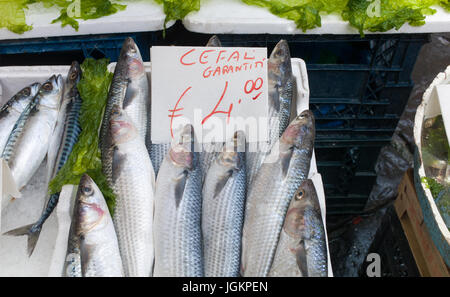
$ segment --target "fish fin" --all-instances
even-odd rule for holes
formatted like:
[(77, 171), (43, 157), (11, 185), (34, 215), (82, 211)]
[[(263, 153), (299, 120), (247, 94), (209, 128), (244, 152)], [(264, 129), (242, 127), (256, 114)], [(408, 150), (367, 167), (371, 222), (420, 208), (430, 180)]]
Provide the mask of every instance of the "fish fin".
[(181, 202), (184, 192), (187, 179), (187, 170), (186, 172), (185, 170), (179, 178), (177, 178), (177, 183), (175, 187), (175, 194), (176, 206), (178, 207), (180, 202)]
[(293, 152), (291, 148), (287, 153), (283, 153), (281, 156), (281, 160), (282, 172), (283, 178), (286, 177), (287, 174), (289, 169), (291, 157)]
[(214, 197), (217, 197), (220, 193), (227, 183), (232, 174), (232, 171), (229, 171), (228, 174), (224, 175), (217, 183), (214, 192)]
[(307, 262), (307, 258), (305, 244), (304, 240), (301, 240), (299, 244), (299, 246), (296, 251), (296, 256), (297, 264), (301, 272), (303, 277), (307, 277), (308, 275)]
[(129, 87), (129, 84), (126, 90), (122, 106), (123, 109), (127, 109), (125, 108), (130, 105), (136, 97), (136, 89), (132, 88)]
[(126, 159), (126, 157), (125, 155), (120, 153), (116, 145), (113, 149), (112, 168), (112, 179), (114, 183), (115, 183), (119, 176), (121, 171), (120, 169)]
[(40, 235), (41, 229), (43, 228), (39, 227), (36, 227), (35, 224), (30, 224), (25, 226), (14, 229), (5, 233), (4, 234), (4, 235), (15, 236), (20, 236), (27, 235), (28, 237), (27, 246), (28, 256), (30, 257), (32, 254), (35, 248)]

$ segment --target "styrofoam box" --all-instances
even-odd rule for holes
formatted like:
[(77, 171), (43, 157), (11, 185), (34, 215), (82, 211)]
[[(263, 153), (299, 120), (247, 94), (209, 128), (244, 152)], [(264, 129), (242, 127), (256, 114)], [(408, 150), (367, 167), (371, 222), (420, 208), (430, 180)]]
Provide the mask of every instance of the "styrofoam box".
[[(64, 36), (95, 34), (124, 33), (129, 32), (145, 32), (162, 30), (164, 26), (165, 16), (162, 5), (159, 5), (152, 1), (144, 0), (124, 0), (119, 3), (127, 5), (126, 9), (115, 14), (97, 19), (85, 20), (78, 20), (79, 24), (78, 32), (70, 26), (62, 27), (60, 22), (52, 24), (53, 20), (59, 17), (60, 9), (56, 7), (44, 8), (41, 3), (30, 5), (30, 9), (25, 11), (27, 25), (33, 25), (33, 29), (22, 34), (17, 34), (5, 28), (0, 29), (0, 40), (17, 39)], [(173, 25), (175, 21), (171, 21), (166, 24), (167, 29)]]
[[(207, 1), (202, 1), (200, 10), (189, 14), (183, 21), (184, 26), (190, 31), (199, 33), (218, 34), (328, 34), (359, 34), (358, 30), (342, 19), (340, 15), (334, 14), (326, 15), (322, 16), (322, 26), (305, 32), (297, 28), (294, 21), (279, 17), (271, 13), (268, 9), (261, 7), (248, 5), (240, 0), (209, 0)], [(386, 32), (366, 32), (366, 34), (420, 33), (443, 32), (450, 32), (450, 13), (446, 12), (441, 6), (434, 6), (437, 11), (434, 15), (426, 16), (426, 24), (422, 26), (416, 27), (405, 24), (398, 30), (390, 30)]]
[[(57, 208), (48, 219), (43, 228), (38, 243), (32, 256), (28, 259), (27, 252), (27, 240), (25, 236), (15, 237), (0, 235), (0, 276), (61, 276), (67, 248), (68, 233), (70, 228), (73, 199), (77, 187), (68, 185), (63, 188)], [(38, 219), (44, 206), (45, 196), (47, 189), (47, 183), (44, 179), (46, 167), (45, 161), (22, 192), (22, 198), (15, 200), (2, 210), (1, 233), (33, 222)], [(4, 103), (19, 90), (25, 86), (37, 81), (42, 83), (49, 77), (54, 74), (66, 75), (70, 66), (39, 66), (25, 67), (0, 67), (0, 105)], [(292, 59), (293, 74), (296, 78), (298, 92), (296, 98), (297, 113), (309, 108), (309, 87), (306, 66), (302, 59)], [(325, 197), (321, 175), (317, 171), (316, 161), (313, 153), (309, 177), (314, 183), (319, 198), (324, 226), (326, 226), (326, 216)], [(333, 276), (329, 251), (328, 252), (328, 266), (329, 276)], [(151, 63), (145, 63), (147, 74), (150, 81)], [(111, 63), (109, 68), (112, 72), (115, 66)]]

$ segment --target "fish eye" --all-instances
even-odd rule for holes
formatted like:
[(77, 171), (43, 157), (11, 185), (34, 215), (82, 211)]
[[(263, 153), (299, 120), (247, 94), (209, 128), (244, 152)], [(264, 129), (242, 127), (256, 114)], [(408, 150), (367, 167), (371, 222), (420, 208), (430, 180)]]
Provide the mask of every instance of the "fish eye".
[(26, 88), (23, 90), (23, 94), (26, 96), (28, 96), (32, 93), (31, 92), (30, 88)]
[(49, 82), (48, 82), (43, 85), (43, 89), (47, 91), (51, 91), (53, 88), (52, 84)]
[(135, 54), (137, 51), (135, 47), (133, 46), (130, 47), (130, 52), (133, 54)]
[(83, 194), (89, 196), (90, 196), (93, 194), (93, 190), (92, 187), (88, 186), (84, 186), (82, 189)]
[(295, 197), (296, 200), (300, 200), (302, 199), (304, 195), (304, 191), (302, 190), (300, 190)]
[(78, 73), (75, 69), (75, 71), (71, 73), (70, 78), (71, 80), (75, 80), (77, 78), (78, 74)]
[(113, 110), (112, 113), (114, 115), (118, 115), (121, 113), (117, 110)]

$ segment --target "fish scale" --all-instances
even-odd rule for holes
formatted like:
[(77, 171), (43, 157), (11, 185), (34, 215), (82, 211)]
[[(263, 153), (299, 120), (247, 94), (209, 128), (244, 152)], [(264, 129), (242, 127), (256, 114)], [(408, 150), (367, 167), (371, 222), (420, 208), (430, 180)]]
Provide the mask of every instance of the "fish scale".
[[(155, 197), (155, 214), (154, 227), (155, 249), (155, 263), (154, 276), (185, 277), (198, 277), (204, 275), (201, 228), (202, 190), (202, 174), (199, 162), (199, 154), (192, 152), (193, 144), (192, 126), (186, 126), (183, 130), (180, 144), (174, 145), (164, 159), (158, 174)], [(183, 137), (188, 137), (189, 141), (185, 141)]]
[(302, 183), (291, 200), (274, 258), (270, 271), (269, 276), (282, 277), (291, 277), (295, 276), (314, 277), (318, 276), (323, 277), (327, 276), (327, 254), (325, 229), (322, 221), (322, 217), (319, 200), (313, 182), (308, 179)]
[(291, 107), (296, 87), (294, 77), (292, 71), (291, 58), (288, 45), (285, 40), (281, 40), (275, 47), (268, 60), (268, 85), (269, 97), (268, 128), (268, 136), (269, 138), (267, 142), (259, 142), (258, 147), (254, 149), (249, 145), (247, 152), (247, 183), (250, 188), (264, 160), (271, 150), (273, 146), (289, 124), (291, 112)]
[[(203, 188), (202, 223), (202, 230), (204, 246), (205, 276), (210, 277), (239, 277), (241, 245), (242, 227), (244, 215), (246, 192), (246, 177), (245, 152), (238, 152), (233, 156), (234, 160), (226, 165), (223, 160), (231, 153), (221, 152), (218, 156), (212, 163), (207, 172)], [(217, 187), (224, 182), (224, 178), (227, 181), (219, 193), (217, 193)], [(245, 139), (241, 138), (242, 144), (245, 145)]]
[(273, 150), (269, 157), (277, 157), (277, 161), (263, 163), (249, 190), (246, 206), (245, 218), (243, 231), (242, 272), (243, 276), (251, 276), (264, 277), (268, 274), (277, 245), (279, 237), (290, 200), (301, 183), (308, 176), (312, 154), (315, 133), (314, 128), (314, 117), (310, 111), (304, 111), (290, 124), (279, 141), (279, 150)]
[[(153, 206), (155, 179), (153, 168), (143, 139), (131, 119), (120, 107), (116, 106), (112, 111), (106, 142), (110, 147), (105, 148), (109, 153), (103, 164), (103, 171), (111, 188), (116, 196), (116, 203), (114, 211), (113, 220), (117, 235), (124, 268), (125, 276), (136, 277), (146, 277), (151, 276), (154, 258), (154, 251), (152, 231), (153, 219)], [(102, 155), (106, 152), (102, 151)]]

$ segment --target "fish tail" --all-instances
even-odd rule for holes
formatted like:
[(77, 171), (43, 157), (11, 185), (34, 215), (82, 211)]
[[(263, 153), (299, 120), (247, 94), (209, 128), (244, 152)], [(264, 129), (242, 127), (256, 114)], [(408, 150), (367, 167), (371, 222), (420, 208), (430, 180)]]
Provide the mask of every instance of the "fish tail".
[(5, 233), (4, 234), (4, 235), (15, 236), (20, 236), (27, 235), (28, 237), (28, 242), (27, 246), (28, 256), (30, 257), (32, 254), (34, 250), (40, 235), (40, 234), (42, 227), (35, 224), (30, 224), (25, 226), (14, 229)]

